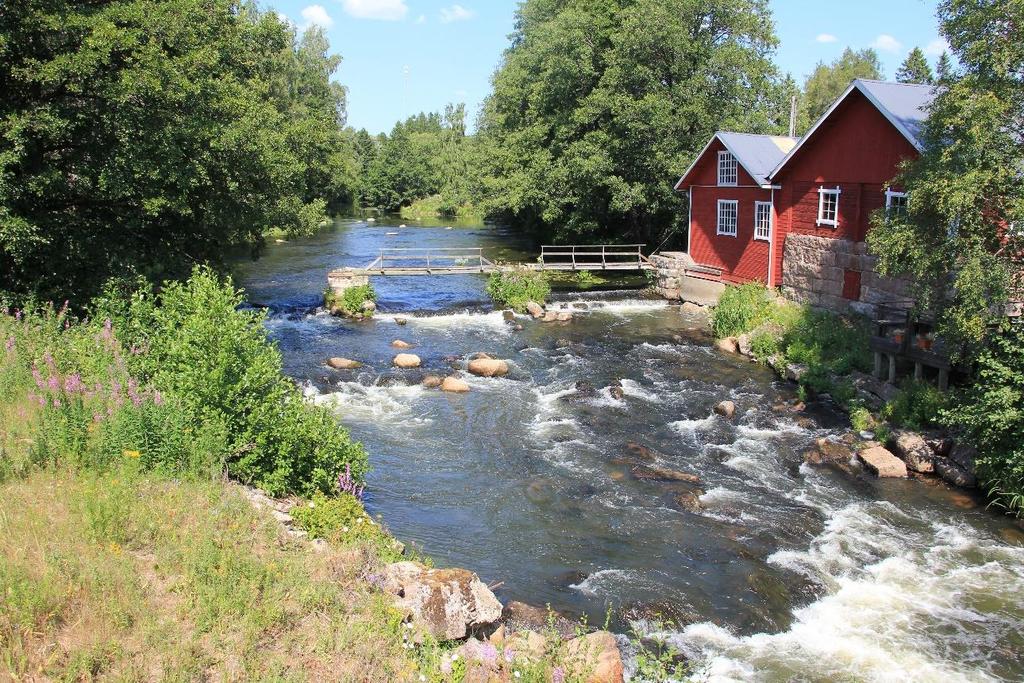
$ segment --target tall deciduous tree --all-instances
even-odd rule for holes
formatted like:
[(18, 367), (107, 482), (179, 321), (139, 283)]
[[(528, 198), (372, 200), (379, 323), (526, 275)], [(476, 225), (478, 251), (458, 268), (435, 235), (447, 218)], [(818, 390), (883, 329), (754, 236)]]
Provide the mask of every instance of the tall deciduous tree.
[(819, 62), (805, 82), (798, 113), (798, 134), (806, 131), (832, 104), (849, 86), (854, 79), (882, 79), (882, 68), (878, 55), (874, 49), (869, 48), (858, 51), (847, 48), (840, 57), (830, 64)]
[(322, 34), (309, 33), (298, 46), (293, 30), (275, 15), (232, 0), (25, 0), (0, 6), (0, 288), (83, 301), (105, 278), (135, 270), (153, 278), (187, 272), (193, 262), (218, 261), (228, 245), (245, 241), (258, 247), (266, 230), (310, 231), (322, 220), (327, 202), (346, 192), (339, 184), (346, 163), (336, 135), (344, 112), (344, 93), (328, 81), (337, 61), (327, 56)]
[(934, 75), (930, 66), (922, 50), (918, 47), (914, 47), (910, 52), (899, 68), (896, 73), (896, 80), (901, 83), (926, 84), (932, 84), (934, 81)]
[(632, 239), (656, 246), (666, 234), (685, 221), (685, 204), (672, 190), (672, 184), (717, 128), (781, 134), (788, 124), (788, 91), (770, 59), (777, 40), (765, 0), (527, 0), (517, 9), (515, 30), (481, 117), (481, 142), (491, 165), (484, 181), (486, 209), (549, 239)]
[(909, 212), (887, 218), (878, 216), (869, 237), (871, 248), (880, 255), (879, 265), (884, 273), (909, 276), (916, 284), (919, 305), (937, 311), (942, 335), (966, 355), (979, 348), (994, 324), (1000, 321), (1004, 301), (1023, 297), (1021, 271), (1024, 261), (1024, 185), (1021, 181), (1024, 159), (1024, 5), (994, 0), (943, 0), (938, 9), (942, 30), (961, 66), (942, 80), (923, 132), (924, 151), (918, 160), (906, 166), (897, 181), (910, 195)]

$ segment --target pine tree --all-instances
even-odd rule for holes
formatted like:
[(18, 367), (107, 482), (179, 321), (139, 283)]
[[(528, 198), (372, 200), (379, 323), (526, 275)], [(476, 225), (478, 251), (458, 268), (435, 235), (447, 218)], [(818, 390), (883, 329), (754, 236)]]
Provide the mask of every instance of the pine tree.
[(927, 61), (923, 52), (919, 47), (914, 47), (896, 72), (896, 80), (901, 83), (930, 84), (934, 83), (934, 75), (930, 66)]
[(947, 51), (943, 51), (938, 60), (936, 65), (937, 81), (940, 82), (947, 80), (952, 74), (952, 64)]

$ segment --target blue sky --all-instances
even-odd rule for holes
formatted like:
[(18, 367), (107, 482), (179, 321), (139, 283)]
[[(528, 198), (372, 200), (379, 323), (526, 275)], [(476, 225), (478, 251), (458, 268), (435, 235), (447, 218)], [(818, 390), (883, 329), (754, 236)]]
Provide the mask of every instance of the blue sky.
[[(348, 108), (350, 125), (376, 133), (390, 130), (394, 122), (420, 111), (439, 111), (447, 102), (466, 102), (472, 119), (489, 90), (489, 80), (507, 44), (517, 0), (346, 0), (262, 0), (262, 4), (285, 15), (300, 27), (315, 23), (325, 26), (333, 50), (345, 58), (336, 78), (349, 88)], [(887, 79), (891, 77), (911, 47), (921, 46), (933, 62), (944, 46), (938, 34), (934, 0), (817, 0), (770, 0), (780, 41), (776, 62), (800, 82), (819, 60), (834, 60), (847, 47), (876, 47), (883, 62)]]

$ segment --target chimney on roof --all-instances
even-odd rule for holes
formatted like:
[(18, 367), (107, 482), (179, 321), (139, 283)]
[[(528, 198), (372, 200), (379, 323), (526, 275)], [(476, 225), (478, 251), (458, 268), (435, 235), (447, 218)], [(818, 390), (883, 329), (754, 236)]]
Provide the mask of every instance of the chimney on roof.
[(796, 119), (796, 114), (797, 98), (795, 94), (791, 98), (791, 103), (789, 127), (789, 137), (795, 137)]

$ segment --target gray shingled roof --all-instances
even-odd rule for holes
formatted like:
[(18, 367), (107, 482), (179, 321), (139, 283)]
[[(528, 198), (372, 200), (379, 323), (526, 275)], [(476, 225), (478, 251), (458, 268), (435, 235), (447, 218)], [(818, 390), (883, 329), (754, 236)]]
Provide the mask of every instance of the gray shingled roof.
[(861, 90), (908, 139), (916, 148), (921, 149), (920, 137), (924, 123), (928, 116), (927, 108), (935, 97), (935, 87), (930, 85), (909, 84), (861, 79), (857, 79), (856, 83), (860, 85)]
[(796, 144), (798, 139), (784, 136), (772, 136), (720, 131), (716, 135), (742, 166), (753, 178), (758, 185), (763, 185), (767, 183), (767, 176)]

